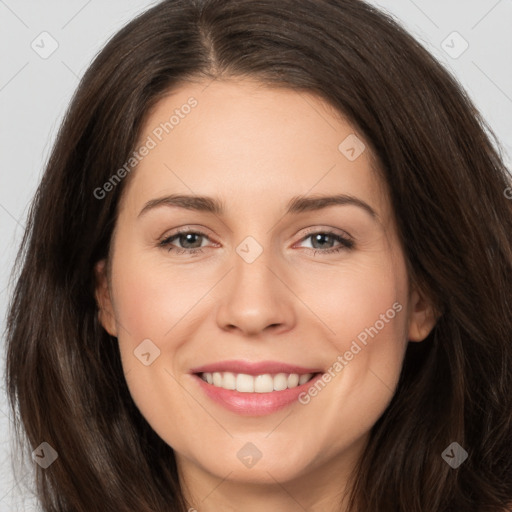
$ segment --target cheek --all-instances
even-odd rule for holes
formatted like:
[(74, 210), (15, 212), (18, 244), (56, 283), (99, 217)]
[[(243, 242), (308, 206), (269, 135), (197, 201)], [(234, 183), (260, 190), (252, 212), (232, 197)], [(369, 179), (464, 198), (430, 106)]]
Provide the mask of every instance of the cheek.
[[(384, 258), (375, 265), (363, 265), (357, 270), (353, 267), (347, 272), (333, 274), (330, 279), (325, 279), (324, 294), (318, 293), (317, 309), (322, 312), (322, 323), (329, 346), (325, 345), (326, 365), (325, 380), (312, 386), (299, 400), (309, 412), (311, 418), (323, 417), (322, 426), (315, 426), (319, 439), (331, 439), (329, 446), (322, 449), (326, 458), (337, 453), (369, 431), (387, 407), (395, 391), (400, 374), (406, 346), (406, 319), (407, 277), (400, 259), (395, 266)], [(343, 425), (343, 435), (340, 435), (340, 425)]]
[(189, 270), (182, 271), (174, 270), (168, 266), (156, 264), (152, 262), (145, 262), (143, 258), (128, 258), (118, 264), (117, 269), (118, 280), (114, 283), (116, 314), (118, 319), (129, 335), (133, 342), (147, 338), (156, 340), (160, 343), (174, 326), (183, 319), (198, 300), (205, 292), (204, 279), (200, 279)]
[(189, 416), (193, 418), (194, 406), (177, 379), (173, 378), (176, 374), (174, 366), (180, 346), (185, 342), (180, 329), (186, 325), (187, 313), (196, 302), (199, 293), (204, 294), (200, 285), (193, 286), (182, 274), (150, 264), (141, 257), (131, 256), (126, 253), (116, 261), (116, 273), (113, 277), (114, 299), (118, 328), (118, 339), (121, 358), (127, 384), (132, 398), (139, 410), (155, 431), (168, 442), (181, 439), (180, 433)]
[[(187, 313), (196, 301), (197, 291), (181, 278), (178, 272), (172, 273), (146, 260), (138, 254), (119, 251), (120, 255), (113, 265), (115, 272), (112, 278), (115, 311), (117, 322), (119, 349), (123, 368), (128, 386), (133, 399), (145, 417), (151, 420), (163, 417), (171, 405), (161, 399), (180, 395), (179, 385), (173, 380), (175, 357), (181, 343), (176, 336), (188, 318)], [(168, 388), (169, 392), (163, 395), (154, 391)]]
[(372, 340), (382, 340), (381, 346), (393, 342), (401, 347), (406, 323), (407, 277), (402, 259), (393, 258), (389, 255), (383, 254), (378, 261), (362, 261), (341, 270), (336, 269), (328, 274), (310, 276), (301, 293), (314, 307), (327, 330), (326, 335), (339, 352), (348, 350), (353, 340), (358, 340), (362, 346), (368, 346)]
[(404, 263), (400, 255), (384, 254), (378, 260), (355, 265), (343, 272), (334, 273), (317, 284), (325, 283), (323, 288), (316, 287), (316, 300), (310, 291), (309, 299), (320, 313), (326, 339), (330, 342), (327, 353), (330, 360), (326, 362), (333, 376), (332, 392), (337, 396), (336, 403), (344, 403), (357, 409), (359, 403), (372, 404), (374, 420), (391, 397), (398, 381), (407, 343), (407, 276)]

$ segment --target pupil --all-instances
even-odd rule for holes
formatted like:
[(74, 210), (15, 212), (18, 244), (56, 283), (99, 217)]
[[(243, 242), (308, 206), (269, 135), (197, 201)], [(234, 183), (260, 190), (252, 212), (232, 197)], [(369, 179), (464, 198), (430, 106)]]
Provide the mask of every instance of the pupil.
[[(322, 245), (330, 238), (330, 235), (326, 234), (317, 234), (314, 238), (314, 244), (319, 242), (321, 246)], [(189, 233), (189, 234), (183, 235), (181, 240), (183, 243), (183, 239), (185, 239), (185, 245), (189, 243), (193, 245), (194, 245), (193, 237), (199, 237), (199, 234)], [(197, 245), (197, 241), (196, 239), (196, 243)], [(200, 242), (199, 245), (200, 247)]]
[[(187, 248), (190, 248), (185, 244), (191, 243), (192, 245), (194, 244), (193, 239), (190, 239), (190, 237), (197, 237), (200, 235), (193, 233), (188, 233), (190, 234), (182, 235), (181, 243)], [(185, 239), (185, 243), (183, 243), (183, 239)], [(199, 246), (196, 247), (200, 247), (201, 244), (199, 242)]]
[(326, 234), (317, 234), (314, 238), (315, 242), (325, 242), (325, 239), (330, 237), (330, 235)]

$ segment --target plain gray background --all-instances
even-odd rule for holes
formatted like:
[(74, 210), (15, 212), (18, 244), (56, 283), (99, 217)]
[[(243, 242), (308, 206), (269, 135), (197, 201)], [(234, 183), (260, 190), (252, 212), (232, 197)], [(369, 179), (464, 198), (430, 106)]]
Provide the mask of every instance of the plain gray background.
[[(0, 204), (0, 312), (2, 339), (1, 371), (4, 371), (4, 331), (7, 302), (12, 289), (8, 281), (17, 248), (21, 239), (29, 203), (35, 191), (59, 125), (79, 79), (95, 55), (112, 35), (138, 13), (157, 2), (144, 0), (66, 0), (0, 0), (0, 130), (1, 138)], [(509, 169), (512, 159), (512, 0), (370, 0), (374, 4), (391, 13), (433, 54), (453, 73), (468, 92), (500, 140)], [(5, 388), (2, 379), (0, 399), (0, 512), (20, 510), (31, 511), (37, 508), (26, 487), (32, 483), (16, 486), (11, 465), (10, 446), (12, 427), (5, 398)], [(30, 475), (28, 467), (17, 476)], [(52, 55), (45, 55), (57, 45)]]

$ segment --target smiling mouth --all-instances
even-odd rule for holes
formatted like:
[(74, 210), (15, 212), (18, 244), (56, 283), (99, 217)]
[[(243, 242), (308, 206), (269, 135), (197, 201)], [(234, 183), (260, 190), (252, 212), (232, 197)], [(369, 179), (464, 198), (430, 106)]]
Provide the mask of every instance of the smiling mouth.
[(225, 372), (203, 372), (197, 374), (202, 380), (215, 387), (227, 390), (232, 390), (244, 393), (269, 393), (277, 391), (283, 391), (287, 389), (293, 389), (305, 384), (314, 378), (319, 373), (309, 373), (305, 374), (291, 373), (264, 374), (254, 375), (250, 375), (241, 373)]

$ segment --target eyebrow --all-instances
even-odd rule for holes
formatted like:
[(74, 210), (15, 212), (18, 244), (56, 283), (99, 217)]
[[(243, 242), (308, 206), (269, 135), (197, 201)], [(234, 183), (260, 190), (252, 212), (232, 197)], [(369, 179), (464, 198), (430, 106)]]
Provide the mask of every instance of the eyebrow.
[[(356, 197), (345, 194), (337, 194), (335, 195), (327, 195), (297, 196), (290, 199), (287, 204), (285, 215), (302, 213), (309, 211), (317, 211), (335, 205), (352, 205), (364, 209), (373, 219), (378, 219), (378, 215), (374, 209), (364, 201)], [(176, 194), (150, 200), (144, 206), (138, 215), (140, 217), (149, 211), (163, 206), (172, 207), (177, 207), (189, 210), (204, 212), (222, 216), (225, 210), (223, 203), (214, 197), (178, 194)]]

